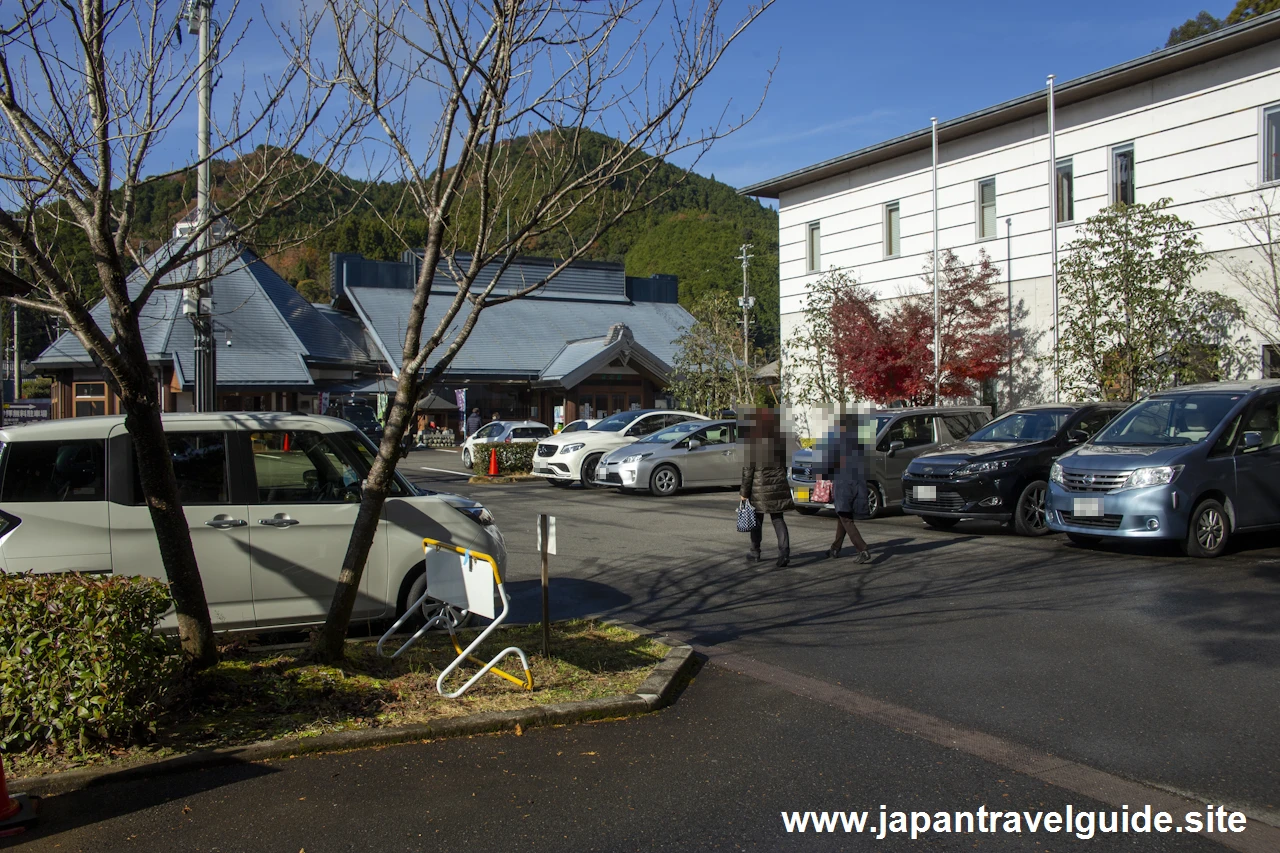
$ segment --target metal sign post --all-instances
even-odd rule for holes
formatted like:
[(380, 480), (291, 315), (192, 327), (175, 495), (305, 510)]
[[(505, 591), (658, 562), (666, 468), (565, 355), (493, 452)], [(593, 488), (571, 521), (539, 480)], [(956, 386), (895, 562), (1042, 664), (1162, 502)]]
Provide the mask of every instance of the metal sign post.
[(549, 580), (549, 567), (548, 554), (556, 554), (555, 529), (555, 518), (544, 514), (539, 514), (538, 543), (541, 560), (541, 585), (543, 657), (550, 658)]

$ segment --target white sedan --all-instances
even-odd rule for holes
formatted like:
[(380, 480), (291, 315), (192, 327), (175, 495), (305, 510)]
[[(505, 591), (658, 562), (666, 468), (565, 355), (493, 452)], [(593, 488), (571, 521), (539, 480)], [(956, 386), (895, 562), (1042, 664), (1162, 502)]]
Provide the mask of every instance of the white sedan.
[(703, 416), (692, 412), (671, 410), (636, 410), (616, 413), (587, 429), (566, 434), (562, 433), (540, 441), (533, 460), (533, 475), (545, 478), (554, 486), (566, 486), (576, 481), (588, 488), (596, 488), (593, 478), (597, 464), (608, 452), (635, 442), (642, 437), (690, 420), (707, 420)]

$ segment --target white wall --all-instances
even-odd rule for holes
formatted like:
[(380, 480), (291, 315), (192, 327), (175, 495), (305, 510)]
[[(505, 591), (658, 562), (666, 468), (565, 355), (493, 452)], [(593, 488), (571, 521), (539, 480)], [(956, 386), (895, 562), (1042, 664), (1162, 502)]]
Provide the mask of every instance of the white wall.
[[(1198, 226), (1206, 251), (1224, 252), (1243, 248), (1222, 208), (1224, 200), (1243, 203), (1261, 180), (1261, 116), (1264, 107), (1280, 103), (1280, 43), (1271, 43), (1120, 91), (1057, 109), (1056, 156), (1074, 162), (1074, 219), (1079, 224), (1109, 203), (1110, 146), (1133, 142), (1137, 201), (1149, 203), (1168, 196), (1175, 201), (1170, 211)], [(921, 279), (932, 245), (931, 155), (925, 150), (781, 193), (780, 204), (780, 304), (784, 345), (802, 310), (804, 295), (820, 273), (806, 272), (806, 225), (817, 220), (821, 229), (821, 271), (844, 267), (883, 298), (928, 288)], [(1015, 301), (1025, 299), (1037, 329), (1051, 328), (1052, 310), (1047, 119), (1041, 117), (1015, 122), (939, 146), (939, 245), (972, 262), (981, 247), (1003, 270), (1011, 258)], [(977, 180), (996, 178), (997, 239), (977, 240)], [(885, 258), (883, 204), (898, 200), (901, 212), (901, 255)], [(1197, 284), (1223, 290), (1247, 303), (1242, 292), (1214, 264)], [(1077, 226), (1063, 223), (1058, 230), (1060, 252), (1076, 235)]]

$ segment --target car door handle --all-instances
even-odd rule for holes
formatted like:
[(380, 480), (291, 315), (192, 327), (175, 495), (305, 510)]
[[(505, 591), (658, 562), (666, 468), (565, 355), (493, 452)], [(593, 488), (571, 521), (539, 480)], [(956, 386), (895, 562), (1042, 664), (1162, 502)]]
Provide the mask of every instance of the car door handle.
[(270, 518), (259, 519), (259, 524), (281, 528), (290, 527), (301, 523), (297, 520), (282, 515), (278, 515)]
[(205, 525), (217, 529), (227, 529), (246, 526), (247, 522), (244, 520), (232, 518), (225, 516), (218, 516), (205, 522)]

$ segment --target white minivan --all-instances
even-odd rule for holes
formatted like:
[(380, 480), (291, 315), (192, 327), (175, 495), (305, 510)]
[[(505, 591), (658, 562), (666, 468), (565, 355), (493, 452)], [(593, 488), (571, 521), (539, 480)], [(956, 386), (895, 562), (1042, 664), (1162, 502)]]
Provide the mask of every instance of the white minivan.
[[(260, 630), (312, 625), (324, 622), (359, 507), (360, 489), (377, 451), (351, 423), (328, 417), (254, 412), (164, 415), (164, 428), (215, 630)], [(0, 569), (9, 572), (81, 572), (166, 578), (155, 534), (137, 477), (133, 446), (122, 416), (60, 420), (0, 429)], [(485, 507), (463, 498), (418, 490), (397, 473), (368, 559), (353, 620), (396, 617), (425, 592), (424, 536), (492, 554), (505, 569), (506, 553), (502, 535)], [(431, 560), (459, 560), (457, 555), (432, 551)], [(429, 601), (422, 609), (428, 617), (445, 605)], [(171, 612), (161, 626), (172, 630), (176, 624)]]

